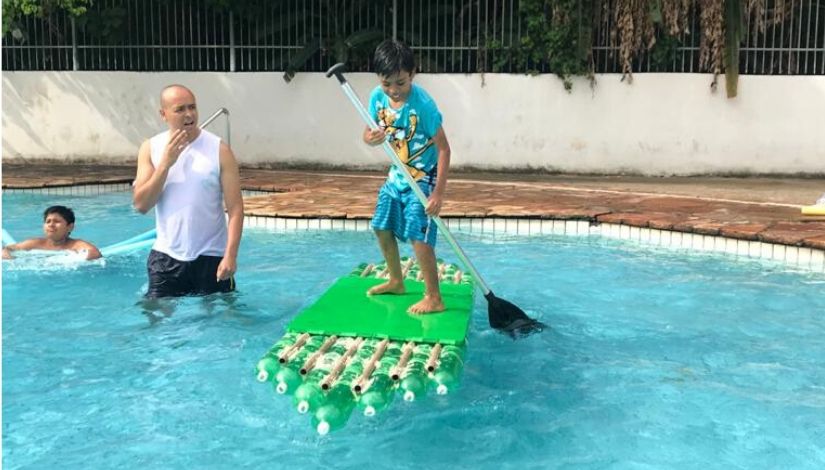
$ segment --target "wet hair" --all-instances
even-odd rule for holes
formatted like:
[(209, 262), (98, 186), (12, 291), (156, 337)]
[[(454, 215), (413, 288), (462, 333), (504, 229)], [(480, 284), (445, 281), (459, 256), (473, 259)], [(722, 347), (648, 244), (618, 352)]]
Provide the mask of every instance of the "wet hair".
[(379, 76), (388, 77), (403, 71), (405, 71), (411, 74), (415, 71), (416, 66), (413, 52), (407, 45), (399, 41), (391, 39), (387, 39), (380, 43), (376, 48), (373, 61), (375, 71)]
[(60, 205), (55, 205), (47, 208), (44, 212), (43, 218), (44, 222), (50, 214), (57, 214), (61, 216), (69, 225), (75, 223), (75, 216), (73, 210), (67, 207)]

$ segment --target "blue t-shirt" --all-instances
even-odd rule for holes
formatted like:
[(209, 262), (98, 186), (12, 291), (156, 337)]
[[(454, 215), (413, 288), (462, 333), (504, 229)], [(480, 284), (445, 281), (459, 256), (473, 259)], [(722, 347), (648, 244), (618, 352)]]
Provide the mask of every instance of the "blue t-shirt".
[[(433, 138), (442, 124), (442, 117), (435, 102), (423, 88), (413, 84), (407, 100), (400, 109), (393, 109), (390, 105), (390, 99), (379, 86), (374, 89), (370, 97), (369, 112), (373, 118), (389, 137), (388, 141), (402, 162), (404, 162), (415, 180), (419, 181), (427, 175), (437, 176), (438, 151)], [(387, 179), (402, 191), (409, 188), (400, 170), (392, 165)]]

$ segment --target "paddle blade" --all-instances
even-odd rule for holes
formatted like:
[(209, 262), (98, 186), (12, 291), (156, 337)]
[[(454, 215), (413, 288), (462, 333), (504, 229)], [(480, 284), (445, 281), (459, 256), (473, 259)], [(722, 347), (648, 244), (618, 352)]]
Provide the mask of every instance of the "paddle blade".
[(488, 316), (490, 326), (514, 338), (514, 339), (541, 332), (546, 326), (542, 323), (527, 316), (525, 312), (515, 305), (503, 299), (497, 298), (491, 290), (485, 297), (488, 301)]

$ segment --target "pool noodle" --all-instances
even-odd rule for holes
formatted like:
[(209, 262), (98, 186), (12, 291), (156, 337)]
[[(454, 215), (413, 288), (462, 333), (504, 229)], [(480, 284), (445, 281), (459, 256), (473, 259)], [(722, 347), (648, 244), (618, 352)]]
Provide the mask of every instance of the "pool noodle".
[[(129, 253), (135, 251), (151, 246), (156, 238), (156, 230), (153, 229), (125, 240), (121, 241), (100, 249), (101, 253), (104, 257), (119, 254)], [(15, 239), (10, 235), (6, 229), (2, 229), (2, 244), (4, 246), (16, 243)]]
[(16, 242), (16, 240), (10, 235), (6, 229), (2, 229), (2, 245), (4, 246), (17, 243)]
[(105, 258), (113, 255), (130, 253), (145, 248), (150, 247), (154, 244), (155, 238), (145, 239), (131, 243), (125, 244), (127, 243), (122, 242), (102, 248), (100, 251)]
[(110, 250), (117, 247), (133, 244), (137, 242), (148, 240), (154, 240), (156, 237), (156, 229), (152, 229), (145, 232), (122, 241), (113, 244), (106, 247), (101, 250)]
[(805, 206), (801, 207), (801, 213), (804, 215), (812, 215), (825, 216), (825, 204), (817, 204), (819, 205)]

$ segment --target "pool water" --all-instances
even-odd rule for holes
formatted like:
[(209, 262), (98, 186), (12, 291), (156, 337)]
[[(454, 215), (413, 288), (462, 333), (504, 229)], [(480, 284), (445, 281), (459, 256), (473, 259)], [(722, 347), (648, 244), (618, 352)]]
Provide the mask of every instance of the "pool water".
[[(180, 298), (170, 316), (147, 317), (138, 304), (146, 287), (145, 252), (74, 266), (47, 266), (19, 261), (3, 262), (3, 468), (317, 468), (639, 468), (824, 468), (825, 456), (825, 276), (789, 270), (778, 264), (654, 249), (592, 237), (511, 237), (458, 233), (458, 239), (497, 294), (553, 327), (545, 333), (516, 341), (488, 329), (485, 300), (477, 296), (462, 387), (449, 396), (430, 396), (410, 404), (397, 399), (388, 410), (371, 419), (354, 414), (345, 429), (321, 438), (286, 398), (254, 380), (254, 363), (280, 337), (289, 319), (359, 262), (380, 257), (373, 235), (359, 232), (273, 232), (245, 230), (234, 297)], [(42, 209), (59, 202), (73, 207), (78, 216), (77, 236), (104, 246), (151, 228), (154, 218), (133, 213), (126, 193), (87, 197), (3, 194), (3, 226), (19, 239), (39, 234)], [(442, 240), (438, 255), (455, 261)]]

